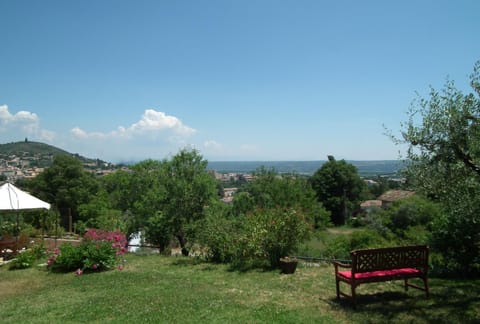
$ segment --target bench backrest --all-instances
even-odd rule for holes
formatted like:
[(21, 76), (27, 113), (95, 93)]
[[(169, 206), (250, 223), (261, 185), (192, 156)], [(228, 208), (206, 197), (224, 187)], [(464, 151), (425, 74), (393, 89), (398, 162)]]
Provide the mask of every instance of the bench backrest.
[(416, 268), (421, 270), (426, 273), (428, 269), (428, 246), (424, 245), (420, 245), (418, 246), (409, 246), (369, 249), (355, 250), (351, 252), (352, 262), (352, 273), (357, 273), (405, 268)]

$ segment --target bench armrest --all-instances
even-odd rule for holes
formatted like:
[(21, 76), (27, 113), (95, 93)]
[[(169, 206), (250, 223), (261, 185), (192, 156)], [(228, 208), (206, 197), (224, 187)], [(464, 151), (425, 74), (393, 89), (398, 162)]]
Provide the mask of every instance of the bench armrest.
[(339, 272), (338, 271), (339, 266), (341, 268), (350, 268), (352, 267), (351, 264), (344, 263), (337, 261), (333, 260), (332, 263), (334, 265), (335, 269), (335, 273)]

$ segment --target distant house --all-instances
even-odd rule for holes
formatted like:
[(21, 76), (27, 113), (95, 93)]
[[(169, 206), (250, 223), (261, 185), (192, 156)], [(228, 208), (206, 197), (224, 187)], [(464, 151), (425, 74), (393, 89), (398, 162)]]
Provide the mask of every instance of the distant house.
[(377, 208), (386, 208), (392, 204), (393, 202), (413, 196), (416, 192), (404, 190), (389, 190), (380, 196), (375, 200), (367, 200), (361, 203), (360, 206), (362, 212), (367, 213)]
[(360, 205), (361, 209), (366, 211), (371, 209), (374, 208), (381, 208), (382, 206), (382, 201), (380, 200), (369, 200), (362, 202)]
[(390, 206), (393, 202), (413, 196), (416, 193), (412, 191), (402, 190), (389, 190), (377, 198), (382, 202), (382, 208), (384, 208)]

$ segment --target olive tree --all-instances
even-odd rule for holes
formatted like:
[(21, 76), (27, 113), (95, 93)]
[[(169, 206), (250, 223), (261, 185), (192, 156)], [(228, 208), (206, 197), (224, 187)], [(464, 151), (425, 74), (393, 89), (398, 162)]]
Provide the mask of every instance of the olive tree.
[(443, 254), (445, 268), (452, 270), (461, 270), (464, 274), (480, 272), (480, 77), (480, 61), (478, 61), (470, 78), (470, 82), (473, 92), (465, 94), (456, 87), (453, 81), (448, 80), (441, 91), (431, 88), (428, 98), (420, 97), (413, 102), (408, 112), (408, 120), (402, 124), (402, 138), (393, 138), (395, 142), (408, 144), (407, 156), (411, 162), (407, 170), (408, 181), (416, 191), (444, 205), (447, 213), (433, 221), (432, 246)]

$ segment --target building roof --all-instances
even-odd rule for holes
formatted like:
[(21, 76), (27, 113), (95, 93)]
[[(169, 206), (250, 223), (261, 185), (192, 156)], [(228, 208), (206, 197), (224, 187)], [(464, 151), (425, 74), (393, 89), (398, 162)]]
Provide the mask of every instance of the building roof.
[(384, 202), (393, 202), (402, 199), (408, 198), (414, 195), (416, 193), (412, 191), (402, 190), (389, 190), (378, 197), (378, 200), (380, 200)]
[(365, 200), (367, 201), (362, 202), (360, 206), (360, 207), (364, 209), (374, 207), (379, 207), (379, 209), (382, 205), (382, 201), (380, 200)]

